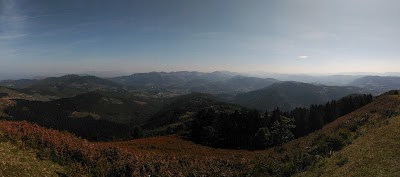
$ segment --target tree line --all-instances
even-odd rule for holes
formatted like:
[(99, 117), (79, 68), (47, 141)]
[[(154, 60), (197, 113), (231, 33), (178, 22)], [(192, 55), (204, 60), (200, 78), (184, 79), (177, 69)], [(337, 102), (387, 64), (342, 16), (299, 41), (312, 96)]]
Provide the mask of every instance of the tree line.
[(189, 138), (193, 141), (208, 146), (221, 148), (244, 149), (263, 149), (274, 146), (280, 145), (294, 138), (300, 137), (319, 129), (338, 118), (355, 110), (371, 102), (373, 98), (372, 95), (365, 95), (348, 96), (336, 101), (331, 101), (325, 104), (317, 105), (312, 105), (308, 108), (295, 108), (294, 110), (284, 112), (277, 108), (271, 111), (261, 112), (257, 110), (242, 109), (238, 111), (217, 110), (212, 107), (202, 109), (197, 112), (189, 129)]

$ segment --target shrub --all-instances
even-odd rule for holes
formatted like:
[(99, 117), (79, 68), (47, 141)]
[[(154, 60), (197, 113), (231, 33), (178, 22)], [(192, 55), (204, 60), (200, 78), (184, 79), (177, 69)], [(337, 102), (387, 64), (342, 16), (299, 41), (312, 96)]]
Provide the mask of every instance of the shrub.
[(320, 134), (314, 139), (311, 141), (312, 146), (310, 149), (309, 153), (315, 155), (329, 156), (331, 155), (333, 151), (337, 151), (344, 147), (346, 145), (350, 143), (350, 131), (346, 129), (342, 128), (331, 135), (324, 134)]
[(398, 114), (395, 110), (391, 109), (387, 109), (389, 110), (386, 110), (382, 112), (381, 111), (381, 115), (387, 118), (390, 118)]
[(338, 162), (335, 164), (340, 167), (346, 164), (347, 162), (348, 164), (348, 158), (345, 157), (343, 158), (344, 157), (340, 158)]

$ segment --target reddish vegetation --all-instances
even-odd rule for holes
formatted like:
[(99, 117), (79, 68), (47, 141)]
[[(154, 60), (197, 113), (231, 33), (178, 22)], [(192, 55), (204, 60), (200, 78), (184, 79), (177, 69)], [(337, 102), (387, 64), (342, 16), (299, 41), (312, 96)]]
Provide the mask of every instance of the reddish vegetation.
[(115, 146), (120, 148), (125, 149), (131, 152), (138, 152), (146, 154), (152, 154), (156, 153), (165, 154), (173, 154), (181, 156), (184, 155), (195, 155), (200, 157), (211, 156), (217, 156), (221, 157), (228, 156), (232, 156), (232, 154), (244, 156), (242, 155), (253, 155), (255, 151), (238, 150), (234, 150), (218, 149), (202, 146), (186, 140), (177, 136), (171, 135), (169, 136), (155, 137), (145, 138), (127, 141), (126, 141), (99, 143), (100, 144)]
[[(71, 134), (66, 132), (61, 132), (54, 130), (45, 128), (26, 122), (0, 121), (0, 129), (2, 134), (1, 139), (15, 142), (24, 147), (33, 147), (39, 150), (38, 155), (44, 158), (49, 158), (61, 164), (72, 166), (75, 171), (71, 171), (72, 175), (89, 173), (96, 174), (104, 174), (123, 173), (128, 170), (132, 171), (130, 164), (130, 161), (134, 158), (125, 152), (112, 147), (103, 146), (99, 146), (82, 139), (78, 138)], [(113, 162), (109, 160), (113, 158)]]
[[(272, 149), (261, 151), (226, 150), (222, 149), (217, 149), (201, 146), (176, 136), (170, 136), (147, 138), (128, 141), (105, 143), (92, 143), (77, 137), (69, 133), (48, 129), (26, 122), (0, 121), (0, 140), (12, 141), (24, 147), (34, 147), (39, 151), (39, 155), (45, 158), (49, 158), (57, 162), (73, 167), (74, 171), (71, 172), (71, 176), (88, 173), (97, 176), (173, 176), (255, 176), (268, 173), (274, 175), (278, 174), (283, 176), (287, 173), (281, 173), (281, 171), (270, 171), (275, 170), (289, 171), (287, 174), (293, 174), (291, 165), (299, 165), (297, 164), (290, 164), (294, 158), (301, 158), (296, 155), (302, 154), (314, 136), (315, 132), (309, 136), (292, 141), (284, 145), (282, 153), (278, 153)], [(372, 112), (378, 113), (370, 115), (378, 115), (379, 113), (388, 109), (400, 109), (400, 103), (399, 98), (395, 96), (384, 96), (379, 98), (372, 103), (352, 113), (342, 117), (323, 128), (321, 132), (328, 133), (332, 131), (341, 123), (346, 122), (355, 117), (361, 117)], [(301, 156), (302, 160), (308, 160)]]
[[(38, 154), (46, 158), (49, 158), (57, 162), (74, 167), (73, 175), (89, 173), (96, 175), (105, 176), (107, 175), (144, 176), (151, 174), (155, 174), (163, 176), (197, 176), (206, 175), (217, 176), (221, 175), (234, 176), (239, 175), (244, 172), (252, 171), (251, 158), (245, 157), (241, 154), (251, 154), (248, 152), (242, 152), (219, 150), (214, 150), (210, 148), (200, 147), (175, 137), (169, 137), (139, 140), (143, 142), (153, 143), (153, 145), (149, 145), (153, 150), (126, 148), (126, 146), (115, 143), (116, 147), (112, 144), (104, 143), (92, 143), (76, 137), (69, 133), (48, 129), (26, 122), (0, 121), (0, 129), (3, 134), (2, 139), (14, 141), (25, 147), (35, 147), (40, 150)], [(160, 150), (164, 148), (163, 143), (169, 144), (170, 149)], [(176, 152), (180, 151), (182, 153), (171, 153), (171, 149)], [(213, 152), (217, 152), (218, 156), (214, 156)], [(195, 152), (202, 152), (200, 155)]]

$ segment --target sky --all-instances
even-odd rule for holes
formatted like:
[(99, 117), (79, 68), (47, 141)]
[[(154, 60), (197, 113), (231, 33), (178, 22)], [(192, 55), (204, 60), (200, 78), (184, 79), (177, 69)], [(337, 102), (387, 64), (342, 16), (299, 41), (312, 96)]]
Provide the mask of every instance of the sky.
[(81, 73), (92, 71), (126, 72), (131, 73), (157, 71), (207, 71), (226, 70), (240, 72), (309, 73), (390, 72), (400, 72), (400, 2), (396, 0), (248, 0), (117, 0), (111, 1), (107, 0), (0, 0), (0, 73), (36, 72), (59, 73)]

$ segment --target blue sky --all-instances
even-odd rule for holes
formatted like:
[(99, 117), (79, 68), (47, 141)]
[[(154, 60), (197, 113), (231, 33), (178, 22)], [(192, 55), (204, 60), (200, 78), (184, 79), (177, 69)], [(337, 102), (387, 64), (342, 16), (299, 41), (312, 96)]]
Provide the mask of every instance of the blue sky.
[(393, 0), (278, 0), (274, 1), (238, 0), (144, 0), (140, 1), (128, 0), (103, 1), (59, 0), (0, 0), (0, 72), (38, 72), (73, 73), (91, 71), (119, 71), (128, 72), (169, 71), (190, 70), (205, 71), (226, 70), (242, 72), (257, 71), (285, 73), (329, 73), (352, 72), (398, 72), (400, 67), (400, 10), (400, 2)]

